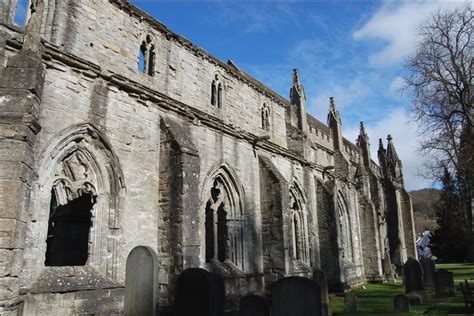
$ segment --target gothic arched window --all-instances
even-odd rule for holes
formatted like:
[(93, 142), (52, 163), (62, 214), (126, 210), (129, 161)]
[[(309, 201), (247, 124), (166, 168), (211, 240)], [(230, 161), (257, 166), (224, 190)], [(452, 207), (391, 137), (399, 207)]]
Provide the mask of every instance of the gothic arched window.
[(155, 61), (156, 56), (155, 47), (153, 43), (150, 35), (147, 35), (145, 39), (140, 46), (139, 55), (138, 70), (143, 73), (153, 76), (154, 75)]
[(307, 228), (306, 208), (301, 190), (300, 191), (299, 187), (295, 184), (290, 187), (289, 208), (290, 208), (291, 222), (292, 244), (292, 255), (294, 260), (298, 260), (309, 264), (309, 248)]
[(42, 234), (46, 237), (29, 250), (38, 258), (45, 254), (44, 266), (91, 266), (108, 278), (113, 279), (117, 278), (117, 251), (118, 241), (115, 234), (120, 227), (118, 213), (121, 206), (121, 192), (125, 188), (123, 175), (117, 156), (113, 153), (112, 146), (99, 131), (89, 124), (81, 124), (68, 128), (56, 136), (57, 141), (51, 144), (46, 151), (47, 155), (38, 172), (41, 176), (38, 181), (40, 185), (40, 189), (34, 193), (35, 199), (39, 201), (34, 207), (34, 213), (43, 214), (40, 221)]
[(54, 183), (51, 192), (50, 212), (48, 226), (47, 245), (45, 266), (78, 266), (86, 264), (89, 254), (89, 248), (90, 232), (92, 224), (92, 210), (96, 202), (97, 195), (96, 186), (97, 181), (91, 167), (88, 162), (87, 152), (77, 150), (62, 161), (56, 174)]
[(343, 258), (348, 261), (353, 262), (354, 258), (353, 252), (354, 250), (353, 246), (352, 233), (352, 227), (348, 210), (346, 203), (341, 193), (339, 193), (338, 196), (339, 224)]
[(208, 192), (207, 201), (205, 205), (205, 250), (206, 262), (232, 262), (238, 269), (244, 270), (243, 245), (243, 212), (237, 187), (235, 183), (225, 169), (221, 168), (212, 179), (212, 185)]
[(264, 104), (261, 110), (261, 128), (266, 131), (269, 132), (270, 130), (270, 110), (266, 104)]
[(218, 108), (222, 108), (223, 98), (223, 86), (221, 81), (218, 75), (215, 75), (215, 76), (211, 84), (211, 105), (216, 107)]

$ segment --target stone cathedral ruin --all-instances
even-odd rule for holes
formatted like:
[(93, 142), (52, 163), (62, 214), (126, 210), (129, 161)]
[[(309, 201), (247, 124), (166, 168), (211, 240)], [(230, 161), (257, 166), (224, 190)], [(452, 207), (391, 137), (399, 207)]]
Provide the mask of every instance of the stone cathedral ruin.
[(363, 282), (384, 282), (410, 257), (416, 257), (411, 199), (404, 188), (402, 165), (390, 136), (386, 145), (380, 139), (377, 164), (371, 159), (369, 139), (362, 123), (356, 145), (345, 139), (341, 132), (341, 121), (334, 99), (329, 100), (327, 125), (307, 114), (304, 88), (295, 69), (289, 101), (240, 70), (233, 62), (224, 63), (177, 34), (126, 0), (32, 0), (25, 29), (12, 24), (18, 0), (1, 0), (0, 5), (0, 206), (0, 314), (5, 315), (50, 315), (119, 313), (123, 310), (126, 257), (136, 245), (148, 246), (159, 254), (159, 309), (173, 306), (177, 278), (187, 268), (202, 268), (223, 276), (229, 309), (243, 296), (252, 293), (268, 296), (271, 285), (287, 276), (313, 277), (317, 270), (326, 274), (330, 291), (340, 292)]

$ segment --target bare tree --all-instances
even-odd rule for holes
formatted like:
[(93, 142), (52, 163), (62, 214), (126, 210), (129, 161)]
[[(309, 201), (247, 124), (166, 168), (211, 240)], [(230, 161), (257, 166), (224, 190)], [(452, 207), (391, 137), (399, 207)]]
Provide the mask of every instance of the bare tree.
[[(421, 28), (420, 33), (421, 40), (415, 54), (411, 57), (407, 66), (409, 74), (405, 79), (408, 87), (413, 93), (413, 100), (412, 111), (416, 118), (425, 141), (421, 142), (421, 150), (432, 157), (430, 168), (433, 177), (437, 178), (445, 167), (452, 171), (458, 182), (461, 206), (464, 211), (467, 227), (471, 234), (474, 245), (473, 205), (474, 167), (473, 84), (473, 59), (474, 49), (473, 38), (474, 12), (471, 4), (467, 3), (449, 11), (439, 11)], [(474, 258), (474, 247), (470, 251), (470, 257)]]

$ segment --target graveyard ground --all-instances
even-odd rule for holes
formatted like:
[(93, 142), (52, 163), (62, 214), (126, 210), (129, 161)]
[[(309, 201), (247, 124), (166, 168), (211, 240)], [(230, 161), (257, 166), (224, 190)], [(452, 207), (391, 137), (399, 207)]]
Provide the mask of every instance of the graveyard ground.
[[(400, 277), (396, 283), (374, 284), (368, 284), (352, 289), (358, 299), (358, 313), (346, 313), (344, 310), (344, 301), (343, 297), (331, 297), (331, 306), (334, 315), (386, 315), (394, 312), (393, 299), (396, 294), (404, 294), (404, 288)], [(474, 264), (462, 263), (457, 264), (437, 264), (436, 269), (446, 269), (453, 272), (456, 291), (456, 297), (446, 300), (439, 300), (434, 297), (434, 289), (426, 289), (430, 298), (427, 303), (422, 305), (410, 305), (410, 312), (405, 315), (424, 314), (465, 314), (465, 305), (459, 285), (460, 282), (466, 279), (474, 284)]]

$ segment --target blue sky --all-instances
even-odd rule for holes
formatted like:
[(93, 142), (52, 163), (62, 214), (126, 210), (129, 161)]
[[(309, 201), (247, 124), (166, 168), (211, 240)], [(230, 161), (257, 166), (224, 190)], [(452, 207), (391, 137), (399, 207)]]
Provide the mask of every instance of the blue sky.
[(457, 1), (364, 1), (358, 0), (286, 1), (271, 0), (261, 1), (168, 1), (132, 0), (132, 2), (159, 20), (175, 32), (184, 36), (213, 55), (224, 61), (231, 59), (243, 70), (287, 98), (291, 84), (292, 68), (298, 68), (308, 101), (308, 111), (325, 123), (329, 97), (333, 96), (342, 116), (344, 136), (353, 142), (357, 138), (359, 121), (365, 122), (372, 145), (372, 155), (375, 160), (379, 137), (385, 139), (388, 133), (392, 134), (398, 153), (404, 164), (406, 186), (410, 190), (433, 186), (431, 182), (418, 175), (422, 172), (424, 159), (417, 151), (418, 136), (416, 123), (411, 120), (408, 111), (410, 99), (408, 94), (400, 91), (406, 58), (415, 50), (417, 42), (417, 27), (434, 12), (461, 3)]

